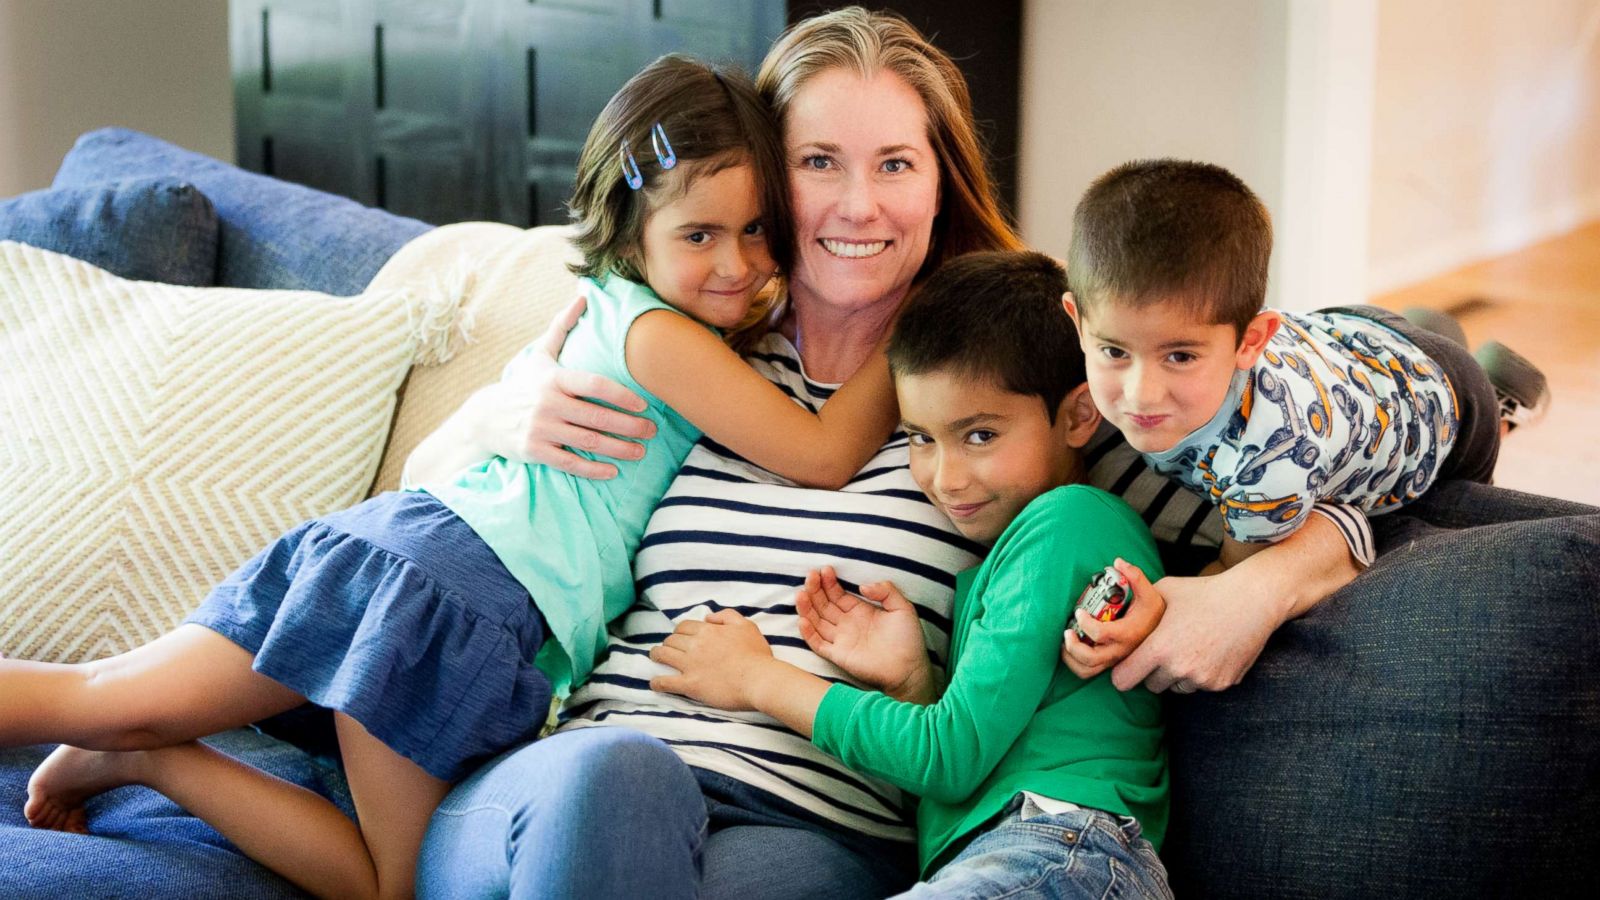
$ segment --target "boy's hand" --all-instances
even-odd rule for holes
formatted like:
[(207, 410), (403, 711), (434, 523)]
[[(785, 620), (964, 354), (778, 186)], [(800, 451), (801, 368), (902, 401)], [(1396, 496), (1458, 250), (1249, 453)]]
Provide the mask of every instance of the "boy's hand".
[(653, 677), (649, 685), (653, 691), (680, 694), (715, 708), (732, 711), (756, 709), (752, 697), (757, 672), (763, 664), (774, 660), (770, 646), (755, 624), (734, 610), (720, 610), (707, 616), (704, 621), (685, 621), (661, 644), (650, 650), (649, 659), (677, 670), (681, 674)]
[(1165, 613), (1165, 600), (1137, 566), (1118, 557), (1113, 566), (1127, 580), (1132, 591), (1132, 603), (1121, 618), (1106, 622), (1096, 621), (1080, 608), (1074, 611), (1075, 620), (1094, 643), (1090, 644), (1080, 639), (1070, 626), (1065, 631), (1061, 655), (1062, 660), (1073, 673), (1083, 679), (1094, 677), (1124, 659), (1153, 632)]
[(903, 701), (927, 704), (936, 699), (934, 681), (924, 642), (924, 635), (915, 608), (891, 582), (861, 584), (862, 593), (872, 604), (847, 592), (839, 583), (832, 566), (812, 571), (796, 595), (800, 634), (814, 652), (867, 685)]

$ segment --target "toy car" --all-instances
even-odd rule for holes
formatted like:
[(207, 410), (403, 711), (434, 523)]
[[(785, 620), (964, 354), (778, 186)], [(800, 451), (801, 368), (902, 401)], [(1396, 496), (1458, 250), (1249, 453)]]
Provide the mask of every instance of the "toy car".
[[(1122, 616), (1131, 604), (1133, 598), (1130, 586), (1127, 581), (1114, 567), (1108, 566), (1094, 577), (1078, 600), (1077, 607), (1083, 609), (1096, 621), (1111, 621)], [(1074, 616), (1071, 627), (1081, 640), (1090, 645), (1094, 643), (1083, 631)]]

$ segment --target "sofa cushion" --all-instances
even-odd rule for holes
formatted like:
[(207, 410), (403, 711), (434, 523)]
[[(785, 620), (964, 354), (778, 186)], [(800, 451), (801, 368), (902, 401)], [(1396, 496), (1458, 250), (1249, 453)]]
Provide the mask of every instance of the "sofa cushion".
[(115, 178), (178, 173), (205, 193), (217, 210), (220, 226), (216, 283), (225, 286), (315, 290), (337, 295), (360, 293), (386, 260), (410, 239), (431, 228), (425, 223), (363, 206), (355, 201), (254, 173), (128, 129), (106, 128), (82, 135), (65, 158), (54, 179), (54, 187), (81, 186)]
[[(0, 748), (0, 870), (0, 898), (50, 900), (73, 898), (227, 898), (231, 900), (303, 900), (305, 894), (283, 879), (246, 857), (211, 827), (151, 789), (140, 786), (120, 787), (87, 801), (92, 833), (86, 835), (30, 828), (22, 816), (27, 780), (52, 747)], [(336, 767), (250, 729), (238, 729), (205, 738), (205, 742), (223, 753), (330, 800), (349, 816), (355, 817), (344, 776)]]
[(112, 181), (40, 190), (0, 202), (0, 240), (13, 240), (78, 258), (126, 278), (195, 286), (215, 284), (218, 231), (217, 215), (209, 200), (193, 185), (167, 177), (138, 177)]
[(383, 291), (346, 299), (311, 293), (184, 287), (124, 280), (78, 260), (13, 242), (0, 243), (0, 358), (7, 362), (0, 388), (0, 481), (8, 486), (6, 527), (0, 530), (0, 653), (35, 660), (80, 661), (125, 651), (173, 628), (221, 579), (286, 529), (310, 517), (350, 506), (367, 494), (383, 446), (398, 387), (418, 352), (437, 353), (454, 311), (453, 298)]
[(1600, 509), (1461, 481), (1444, 481), (1404, 508), (1372, 519), (1381, 555), (1367, 573), (1276, 633), (1242, 683), (1227, 691), (1168, 697), (1173, 823), (1162, 853), (1179, 898), (1588, 896), (1600, 874), (1600, 713), (1600, 684), (1592, 673), (1600, 652), (1600, 601), (1591, 586), (1599, 573)]
[(415, 368), (406, 383), (392, 434), (373, 486), (374, 493), (397, 488), (406, 458), (418, 443), (446, 420), (474, 390), (499, 379), (506, 362), (543, 331), (551, 317), (578, 296), (577, 279), (565, 265), (580, 258), (570, 243), (570, 227), (546, 226), (525, 230), (496, 223), (462, 223), (443, 226), (414, 240), (395, 255), (373, 280), (372, 290), (419, 284), (436, 284), (435, 290), (462, 294), (461, 339), (447, 365)]

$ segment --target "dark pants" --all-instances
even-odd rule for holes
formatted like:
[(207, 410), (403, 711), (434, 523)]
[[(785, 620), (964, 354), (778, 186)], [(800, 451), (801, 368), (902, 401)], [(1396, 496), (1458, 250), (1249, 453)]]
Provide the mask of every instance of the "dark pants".
[(1317, 312), (1346, 314), (1366, 318), (1395, 332), (1413, 343), (1443, 371), (1454, 391), (1458, 403), (1459, 429), (1455, 443), (1435, 474), (1435, 483), (1457, 478), (1491, 485), (1500, 447), (1500, 427), (1499, 404), (1486, 372), (1466, 348), (1447, 337), (1419, 326), (1390, 311), (1367, 305), (1325, 308)]

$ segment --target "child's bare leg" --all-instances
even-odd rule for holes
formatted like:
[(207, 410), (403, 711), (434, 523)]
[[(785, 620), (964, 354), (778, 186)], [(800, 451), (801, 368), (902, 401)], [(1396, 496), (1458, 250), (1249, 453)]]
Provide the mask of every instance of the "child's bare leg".
[(376, 875), (377, 897), (412, 897), (419, 853), (430, 819), (450, 789), (450, 783), (434, 777), (372, 736), (361, 724), (342, 714), (336, 714), (336, 726), (349, 787)]
[(56, 763), (61, 783), (74, 782), (77, 788), (50, 796), (35, 795), (35, 782), (30, 782), (29, 818), (36, 826), (83, 832), (83, 801), (95, 793), (132, 782), (147, 785), (214, 827), (250, 857), (314, 895), (326, 897), (410, 897), (417, 858), (427, 822), (450, 787), (384, 746), (348, 717), (336, 713), (337, 727), (350, 786), (364, 830), (323, 797), (280, 779), (195, 741), (148, 751), (108, 752), (62, 747), (34, 778)]
[(212, 630), (193, 624), (184, 625), (150, 643), (118, 656), (79, 665), (43, 663), (0, 659), (0, 747), (54, 742), (102, 750), (149, 749), (187, 741), (269, 717), (305, 702), (299, 694), (251, 669), (252, 654)]

